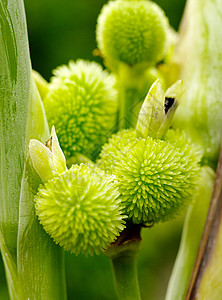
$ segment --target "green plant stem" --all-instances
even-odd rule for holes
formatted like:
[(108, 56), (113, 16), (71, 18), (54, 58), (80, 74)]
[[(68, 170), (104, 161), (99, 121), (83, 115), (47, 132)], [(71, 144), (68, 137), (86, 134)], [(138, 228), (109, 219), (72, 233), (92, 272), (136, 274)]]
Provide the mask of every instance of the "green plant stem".
[(207, 216), (204, 228), (195, 262), (187, 291), (184, 300), (191, 300), (195, 299), (202, 300), (208, 299), (212, 300), (216, 300), (221, 298), (222, 290), (221, 280), (222, 272), (222, 258), (221, 254), (222, 250), (222, 148), (220, 154), (213, 191)]
[(214, 171), (209, 167), (204, 166), (201, 170), (199, 183), (193, 203), (189, 206), (184, 223), (182, 236), (180, 246), (173, 270), (169, 283), (165, 300), (183, 300), (185, 297), (198, 251), (201, 239), (203, 232), (208, 210), (214, 183), (215, 175)]
[(115, 242), (111, 244), (109, 248), (105, 251), (105, 255), (111, 259), (115, 281), (116, 286), (119, 300), (141, 300), (140, 293), (137, 275), (137, 256), (140, 250), (141, 238), (140, 233), (141, 229), (141, 225), (128, 224), (128, 226), (120, 235)]
[(117, 76), (117, 80), (119, 87), (120, 106), (119, 109), (119, 130), (124, 129), (135, 127), (137, 120), (140, 107), (140, 96), (141, 92), (144, 88), (145, 84), (145, 68), (139, 65), (133, 66), (129, 66), (123, 63), (120, 63)]
[(119, 123), (119, 129), (127, 129), (133, 127), (135, 127), (137, 119), (136, 108), (137, 105), (139, 101), (139, 94), (137, 89), (135, 88), (128, 88), (124, 86), (120, 88), (120, 104)]
[(111, 261), (112, 261), (112, 265), (115, 277), (115, 279), (119, 300), (139, 300), (141, 299), (140, 294), (137, 275), (137, 254), (133, 253), (127, 254), (129, 253), (125, 253), (118, 257), (114, 257)]

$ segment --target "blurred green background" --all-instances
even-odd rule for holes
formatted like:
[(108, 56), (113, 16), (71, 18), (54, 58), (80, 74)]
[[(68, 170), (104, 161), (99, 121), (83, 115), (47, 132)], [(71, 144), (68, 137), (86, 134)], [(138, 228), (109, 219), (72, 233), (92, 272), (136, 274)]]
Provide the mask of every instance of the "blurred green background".
[[(79, 58), (91, 60), (95, 60), (102, 63), (101, 59), (93, 56), (92, 52), (96, 48), (95, 35), (96, 20), (101, 8), (108, 1), (100, 0), (25, 0), (25, 5), (27, 20), (31, 57), (33, 68), (39, 72), (48, 80), (51, 76), (52, 69), (62, 64), (67, 64), (70, 59), (75, 60)], [(164, 224), (160, 224), (151, 229), (144, 229), (142, 234), (143, 240), (143, 246), (138, 259), (138, 269), (140, 286), (143, 300), (163, 300), (170, 274), (179, 244), (182, 225), (183, 215), (175, 220)], [(86, 258), (81, 256), (76, 257), (67, 253), (66, 256), (66, 269), (67, 277), (68, 299), (87, 300), (113, 300), (117, 299), (113, 282), (111, 265), (108, 259), (102, 255), (95, 257), (90, 257)], [(172, 26), (177, 30), (184, 7), (185, 0), (158, 0), (157, 3), (162, 7), (169, 19)], [(0, 258), (0, 300), (9, 300), (7, 291), (3, 265)]]
[[(51, 70), (61, 64), (66, 64), (71, 59), (83, 58), (84, 59), (95, 60), (91, 52), (96, 48), (95, 35), (95, 30), (97, 17), (103, 5), (108, 1), (100, 0), (28, 0), (24, 0), (25, 4), (27, 18), (30, 46), (31, 56), (33, 68), (41, 73), (48, 80), (51, 76)], [(185, 0), (157, 0), (156, 2), (162, 7), (169, 19), (172, 26), (177, 29), (183, 10)]]

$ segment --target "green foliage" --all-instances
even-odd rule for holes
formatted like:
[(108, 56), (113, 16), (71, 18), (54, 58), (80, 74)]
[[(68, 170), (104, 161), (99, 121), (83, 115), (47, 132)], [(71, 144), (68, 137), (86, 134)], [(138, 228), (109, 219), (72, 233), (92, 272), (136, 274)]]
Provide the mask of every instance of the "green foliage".
[(49, 92), (47, 96), (44, 100), (44, 104), (49, 124), (55, 126), (61, 146), (67, 158), (74, 156), (79, 152), (86, 155), (91, 159), (95, 159), (101, 147), (113, 130), (116, 120), (117, 106), (117, 92), (115, 88), (115, 78), (107, 72), (102, 70), (101, 66), (93, 62), (87, 62), (80, 60), (75, 63), (71, 61), (68, 66), (61, 66), (54, 71), (55, 74), (49, 87)]
[(98, 19), (97, 30), (97, 38), (98, 46), (109, 66), (113, 69), (120, 61), (130, 65), (141, 64), (148, 66), (153, 65), (162, 59), (166, 51), (167, 45), (167, 37), (168, 21), (163, 12), (155, 3), (148, 1), (125, 1), (111, 1), (106, 5), (104, 6)]
[[(96, 164), (107, 173), (97, 169), (90, 159), (95, 160), (102, 146), (107, 140), (116, 124), (116, 118), (118, 106), (116, 85), (119, 89), (120, 108), (119, 119), (122, 123), (118, 128), (129, 128), (121, 120), (126, 118), (130, 126), (135, 125), (137, 101), (145, 91), (145, 84), (156, 79), (162, 71), (154, 68), (157, 62), (167, 57), (167, 61), (171, 59), (174, 46), (168, 47), (168, 21), (161, 9), (152, 2), (141, 0), (116, 0), (108, 3), (103, 9), (98, 21), (97, 34), (98, 43), (106, 65), (117, 73), (118, 82), (97, 64), (81, 61), (57, 68), (50, 84), (46, 83), (36, 72), (34, 75), (40, 94), (44, 99), (50, 125), (55, 125), (64, 151), (69, 160), (69, 164), (85, 161), (89, 165), (75, 165), (67, 171), (64, 156), (55, 137), (58, 148), (54, 147), (53, 137), (44, 145), (48, 136), (48, 127), (42, 103), (36, 88), (30, 76), (30, 64), (27, 52), (27, 39), (19, 39), (18, 25), (14, 14), (12, 14), (13, 26), (11, 26), (11, 15), (1, 7), (3, 19), (1, 35), (3, 54), (0, 58), (2, 62), (3, 80), (1, 87), (2, 99), (0, 107), (0, 138), (1, 162), (3, 167), (1, 171), (2, 181), (0, 205), (3, 211), (0, 224), (0, 244), (12, 298), (28, 298), (39, 295), (48, 299), (65, 299), (62, 249), (57, 244), (76, 254), (93, 254), (102, 251), (115, 241), (125, 227), (124, 219), (128, 217), (136, 224), (151, 224), (170, 219), (189, 202), (195, 192), (199, 171), (200, 152), (191, 146), (183, 133), (178, 130), (168, 130), (175, 107), (167, 113), (165, 108), (166, 98), (172, 96), (156, 90), (145, 101), (135, 130), (124, 130), (111, 137), (108, 143), (103, 146), (101, 157)], [(206, 112), (202, 110), (198, 116), (212, 124), (213, 130), (205, 128), (204, 139), (206, 152), (215, 152), (221, 134), (214, 131), (219, 123), (218, 116), (214, 111), (208, 121)], [(118, 257), (119, 267), (123, 271), (118, 279), (119, 286), (127, 292), (123, 298), (136, 299), (129, 289), (136, 286), (136, 269), (132, 268), (132, 275), (124, 266), (124, 257)], [(204, 125), (200, 122), (196, 131), (189, 125), (185, 126), (201, 140)], [(200, 195), (205, 194), (208, 199), (212, 182), (206, 188), (202, 181), (204, 188), (198, 190)], [(35, 193), (36, 212), (47, 234), (42, 229), (35, 214), (33, 197)], [(200, 213), (196, 204), (191, 223)], [(205, 142), (205, 131), (209, 131), (210, 141)], [(188, 235), (190, 228), (186, 232), (186, 242), (193, 242)], [(184, 122), (179, 116), (175, 123), (180, 127), (180, 122)], [(191, 270), (191, 260), (185, 265)], [(188, 258), (194, 258), (194, 254), (188, 253)], [(41, 178), (44, 184), (38, 188)], [(30, 138), (29, 148), (31, 160), (27, 151)], [(211, 114), (215, 108), (208, 107)], [(129, 221), (128, 225), (138, 228)], [(66, 16), (61, 12), (61, 20)], [(203, 207), (206, 215), (207, 206)], [(52, 243), (51, 235), (56, 244)]]
[(66, 300), (66, 290), (64, 282), (63, 262), (63, 251), (52, 242), (49, 237), (43, 230), (37, 219), (34, 209), (34, 192), (40, 181), (38, 176), (31, 170), (28, 152), (28, 143), (31, 138), (37, 138), (44, 141), (48, 133), (48, 126), (42, 102), (32, 77), (23, 1), (22, 0), (14, 1), (0, 1), (1, 24), (0, 29), (0, 71), (1, 75), (0, 86), (0, 153), (1, 161), (0, 166), (1, 170), (0, 201), (0, 248), (5, 267), (9, 293), (12, 300), (33, 298), (54, 299)]
[(124, 216), (122, 214), (122, 208), (120, 204), (120, 200), (117, 200), (119, 194), (116, 189), (115, 184), (112, 182), (113, 178), (105, 175), (100, 171), (82, 164), (80, 166), (74, 165), (72, 168), (49, 181), (44, 186), (40, 186), (38, 193), (35, 198), (36, 204), (36, 211), (41, 223), (48, 234), (58, 243), (66, 249), (77, 254), (82, 253), (86, 255), (95, 253), (97, 254), (108, 246), (110, 243), (114, 241), (119, 234), (124, 228)]
[[(30, 63), (28, 55), (28, 43), (25, 35), (21, 35), (20, 30), (25, 18), (22, 0), (16, 4), (12, 2), (10, 9), (7, 8), (8, 4), (6, 1), (1, 1), (0, 6), (1, 23), (0, 30), (0, 126), (0, 179), (1, 183), (0, 188), (0, 209), (1, 213), (0, 222), (0, 229), (3, 237), (10, 256), (16, 261), (17, 253), (16, 255), (19, 213), (19, 205), (22, 175), (24, 166), (24, 152), (26, 133), (27, 112), (29, 99), (30, 79)], [(13, 16), (15, 8), (18, 12), (18, 17)]]

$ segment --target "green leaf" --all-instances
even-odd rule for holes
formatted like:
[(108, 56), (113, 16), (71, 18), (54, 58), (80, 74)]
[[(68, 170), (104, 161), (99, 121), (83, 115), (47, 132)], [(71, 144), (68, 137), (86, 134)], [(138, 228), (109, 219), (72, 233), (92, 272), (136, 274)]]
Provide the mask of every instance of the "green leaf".
[(21, 182), (24, 165), (24, 155), (26, 128), (27, 108), (29, 99), (30, 69), (31, 71), (29, 56), (28, 43), (25, 28), (25, 18), (23, 4), (22, 0), (16, 1), (10, 0), (9, 2), (5, 0), (0, 0), (0, 74), (1, 78), (0, 83), (0, 159), (1, 175), (0, 183), (0, 210), (1, 214), (0, 221), (0, 226), (5, 242), (13, 260), (16, 264), (16, 256), (19, 210), (19, 203)]
[(8, 283), (9, 289), (10, 298), (12, 299), (19, 300), (20, 296), (22, 300), (23, 293), (22, 292), (21, 286), (19, 283), (19, 279), (17, 275), (16, 265), (15, 264), (13, 258), (12, 258), (10, 253), (8, 250), (1, 232), (0, 233), (0, 248), (2, 256), (5, 266), (6, 270), (6, 274)]
[(140, 136), (145, 137), (149, 136), (160, 139), (163, 138), (170, 126), (176, 109), (179, 103), (180, 98), (184, 92), (184, 88), (183, 83), (181, 80), (176, 81), (173, 85), (169, 87), (165, 93), (159, 81), (160, 80), (156, 80), (151, 87), (144, 101), (139, 114), (136, 129)]
[[(38, 221), (35, 213), (34, 204), (34, 198), (41, 180), (32, 166), (31, 161), (27, 150), (25, 166), (22, 182), (22, 186), (20, 198), (19, 230), (18, 237), (18, 271), (21, 281), (26, 283), (23, 288), (26, 299), (27, 298), (54, 300), (57, 299), (61, 300), (66, 298), (63, 250), (59, 246), (54, 244), (53, 240), (47, 235)], [(30, 96), (31, 94), (28, 112), (27, 127), (27, 146), (31, 138), (38, 138), (45, 143), (48, 139), (50, 135), (44, 110), (43, 105), (36, 87), (32, 81)]]
[(164, 96), (164, 92), (160, 83), (159, 80), (156, 80), (151, 87), (145, 99), (139, 114), (136, 129), (142, 137), (153, 136), (151, 137), (156, 137), (156, 133), (157, 133), (163, 121), (165, 115), (164, 108), (164, 104), (165, 100)]
[(5, 266), (11, 299), (58, 299), (62, 300), (66, 298), (63, 259), (63, 253), (60, 247), (54, 244), (48, 235), (44, 232), (35, 215), (33, 198), (41, 180), (30, 164), (30, 160), (28, 156), (28, 144), (31, 137), (45, 142), (49, 137), (49, 131), (42, 103), (36, 87), (31, 77), (31, 70), (24, 8), (22, 0), (0, 0), (0, 127), (0, 166), (1, 170), (0, 199), (0, 246)]

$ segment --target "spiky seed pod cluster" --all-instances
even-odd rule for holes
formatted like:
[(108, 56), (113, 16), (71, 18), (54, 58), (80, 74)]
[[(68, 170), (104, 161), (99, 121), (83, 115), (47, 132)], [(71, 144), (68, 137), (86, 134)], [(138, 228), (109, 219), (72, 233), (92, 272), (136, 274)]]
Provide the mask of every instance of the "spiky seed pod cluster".
[(117, 1), (109, 1), (103, 8), (98, 18), (97, 31), (96, 29), (98, 46), (109, 66), (111, 65), (116, 66), (120, 61), (129, 65), (142, 64), (149, 66), (153, 65), (164, 57), (167, 46), (167, 39), (168, 21), (161, 8), (154, 3), (149, 1), (132, 1), (121, 0)]
[(114, 241), (119, 234), (124, 228), (124, 215), (122, 215), (122, 208), (119, 202), (119, 194), (116, 188), (112, 177), (105, 176), (103, 172), (83, 164), (79, 165), (75, 165), (70, 169), (62, 173), (58, 176), (48, 181), (44, 186), (40, 186), (39, 190), (35, 198), (37, 215), (46, 232), (53, 238), (56, 243), (68, 250), (76, 254), (82, 253), (86, 255), (91, 254), (98, 253), (107, 247), (110, 243)]
[[(123, 206), (125, 206), (125, 212), (134, 223), (155, 223), (161, 221), (165, 221), (171, 218), (183, 207), (187, 204), (195, 190), (195, 184), (198, 178), (200, 154), (194, 150), (186, 143), (179, 142), (177, 146), (172, 133), (168, 140), (174, 140), (173, 145), (166, 141), (155, 139), (151, 137), (143, 138), (138, 137), (129, 139), (127, 145), (124, 141), (121, 146), (121, 134), (125, 137), (128, 131), (125, 131), (110, 139), (109, 144), (105, 145), (101, 153), (100, 166), (116, 176), (118, 189)], [(108, 158), (107, 154), (111, 150), (112, 156)], [(114, 146), (116, 141), (119, 143), (117, 147)], [(177, 136), (177, 132), (175, 132), (175, 137)]]
[(118, 106), (117, 101), (117, 92), (115, 88), (115, 78), (107, 72), (102, 70), (102, 67), (96, 63), (79, 60), (75, 63), (71, 61), (68, 66), (61, 66), (54, 71), (55, 76), (52, 78), (52, 82), (49, 86), (49, 92), (44, 102), (47, 117), (50, 125), (55, 125), (61, 146), (67, 158), (74, 156), (79, 152), (86, 155), (91, 159), (95, 159), (102, 145), (111, 133), (116, 121), (116, 115)]

